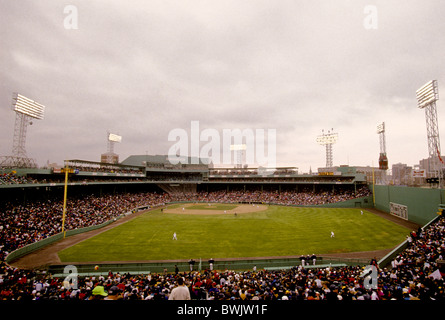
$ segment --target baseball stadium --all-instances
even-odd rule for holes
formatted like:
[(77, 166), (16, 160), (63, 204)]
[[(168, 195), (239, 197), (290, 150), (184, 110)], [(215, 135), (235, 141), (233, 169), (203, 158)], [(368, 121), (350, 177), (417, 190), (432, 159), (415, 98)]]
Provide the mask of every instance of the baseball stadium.
[(120, 163), (111, 163), (80, 160), (66, 160), (64, 168), (37, 168), (3, 167), (0, 175), (1, 253), (1, 300), (79, 300), (104, 299), (137, 300), (167, 300), (179, 276), (184, 278), (192, 300), (438, 300), (445, 299), (443, 278), (444, 222), (442, 217), (443, 189), (376, 185), (369, 173), (354, 167), (342, 166), (303, 175), (294, 167), (276, 168), (266, 175), (260, 168), (217, 168), (200, 161), (196, 164), (171, 164), (165, 155), (132, 155)]
[(114, 319), (118, 317), (226, 319), (230, 316), (315, 318), (350, 317), (393, 318), (384, 307), (391, 309), (396, 320), (423, 314), (445, 314), (445, 156), (441, 150), (439, 132), (439, 84), (445, 84), (441, 71), (445, 69), (445, 1), (342, 1), (200, 0), (88, 1), (0, 1), (0, 306), (4, 317), (41, 318), (87, 317), (93, 319)]

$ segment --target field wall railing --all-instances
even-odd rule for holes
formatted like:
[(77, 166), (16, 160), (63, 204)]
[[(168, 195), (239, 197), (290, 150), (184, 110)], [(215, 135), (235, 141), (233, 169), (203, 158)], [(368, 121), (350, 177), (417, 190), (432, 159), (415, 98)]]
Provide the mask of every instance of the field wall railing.
[[(176, 261), (138, 262), (130, 263), (122, 262), (98, 264), (99, 268), (95, 269), (96, 264), (75, 264), (77, 274), (81, 276), (104, 275), (111, 271), (114, 273), (146, 274), (151, 273), (162, 273), (164, 272), (173, 273), (177, 265), (179, 272), (189, 272), (191, 268), (187, 260), (178, 260)], [(239, 271), (253, 270), (255, 267), (257, 271), (264, 270), (286, 270), (303, 265), (298, 257), (293, 258), (260, 258), (232, 259), (216, 260), (213, 266), (214, 270), (222, 271), (226, 270)], [(306, 263), (305, 268), (324, 268), (328, 267), (366, 265), (370, 263), (368, 259), (346, 259), (318, 256), (315, 266), (310, 260), (310, 263)], [(201, 272), (210, 269), (209, 261), (196, 259), (192, 270)], [(49, 265), (48, 272), (58, 277), (63, 276), (64, 269), (67, 265)]]

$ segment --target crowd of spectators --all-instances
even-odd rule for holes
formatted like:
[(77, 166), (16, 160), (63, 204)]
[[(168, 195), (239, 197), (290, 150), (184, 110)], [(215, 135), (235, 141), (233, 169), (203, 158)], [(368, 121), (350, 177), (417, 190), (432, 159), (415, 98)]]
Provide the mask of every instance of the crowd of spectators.
[(371, 195), (369, 188), (363, 187), (356, 191), (348, 190), (329, 191), (316, 192), (305, 190), (299, 192), (295, 190), (278, 192), (277, 190), (235, 191), (227, 191), (199, 192), (183, 194), (174, 194), (171, 196), (174, 201), (182, 201), (215, 202), (233, 203), (244, 202), (269, 203), (283, 205), (318, 205), (343, 201)]
[(129, 174), (145, 174), (145, 173), (142, 168), (138, 169), (127, 168), (125, 167), (114, 166), (110, 164), (109, 166), (99, 166), (93, 167), (86, 165), (88, 166), (74, 165), (69, 167), (72, 169), (77, 170), (80, 172), (87, 172), (108, 173)]
[(317, 183), (321, 182), (338, 183), (336, 182), (344, 183), (348, 182), (350, 183), (354, 181), (354, 177), (331, 177), (327, 178), (326, 176), (313, 176), (309, 178), (304, 177), (284, 176), (271, 176), (267, 177), (259, 176), (249, 176), (241, 175), (237, 177), (231, 176), (225, 176), (209, 175), (210, 181), (217, 182), (255, 182), (259, 183), (266, 182), (275, 182), (273, 183), (283, 182), (290, 183), (288, 182), (297, 183)]
[(288, 168), (276, 168), (273, 172), (266, 168), (216, 168), (210, 169), (210, 174), (213, 175), (264, 175), (268, 174), (279, 175), (298, 175), (298, 169), (290, 167)]
[(4, 185), (21, 184), (31, 184), (38, 183), (38, 181), (37, 180), (30, 177), (20, 176), (14, 173), (2, 173), (4, 174), (0, 174), (0, 185)]

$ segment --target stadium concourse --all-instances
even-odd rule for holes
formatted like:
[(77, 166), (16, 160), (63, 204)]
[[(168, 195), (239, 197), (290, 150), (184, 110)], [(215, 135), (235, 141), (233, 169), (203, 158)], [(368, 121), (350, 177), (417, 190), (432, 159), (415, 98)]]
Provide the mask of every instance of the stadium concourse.
[[(211, 271), (153, 274), (122, 274), (110, 272), (108, 276), (90, 277), (78, 277), (78, 289), (68, 289), (63, 285), (64, 278), (57, 278), (37, 270), (23, 270), (7, 265), (4, 260), (8, 253), (27, 244), (43, 239), (61, 231), (61, 213), (62, 203), (58, 198), (20, 203), (8, 201), (2, 203), (0, 209), (1, 250), (0, 283), (0, 300), (92, 300), (99, 299), (152, 300), (167, 299), (175, 286), (177, 277), (184, 277), (192, 299), (227, 300), (413, 300), (445, 300), (444, 279), (436, 261), (442, 259), (445, 248), (445, 219), (442, 217), (419, 233), (413, 232), (407, 249), (398, 255), (389, 267), (378, 271), (378, 289), (367, 289), (363, 286), (362, 266), (309, 269), (297, 266), (289, 270), (275, 271), (260, 270), (239, 272), (229, 271)], [(319, 193), (309, 192), (231, 191), (199, 192), (172, 196), (166, 193), (147, 192), (112, 194), (98, 196), (74, 197), (69, 200), (68, 227), (77, 228), (101, 223), (139, 206), (148, 205), (153, 206), (175, 201), (242, 202), (246, 201), (271, 202), (283, 204), (305, 205), (341, 201), (369, 194), (369, 190), (364, 188), (355, 192)]]

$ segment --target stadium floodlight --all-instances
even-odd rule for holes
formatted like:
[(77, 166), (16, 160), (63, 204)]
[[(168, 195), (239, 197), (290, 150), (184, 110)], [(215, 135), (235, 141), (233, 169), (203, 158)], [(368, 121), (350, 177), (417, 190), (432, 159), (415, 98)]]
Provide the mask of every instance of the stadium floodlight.
[(247, 149), (247, 148), (246, 144), (239, 144), (235, 145), (230, 145), (230, 150), (233, 151), (243, 151)]
[(426, 107), (430, 104), (435, 102), (439, 99), (438, 90), (437, 80), (431, 80), (419, 89), (416, 91), (416, 95), (418, 104), (418, 107), (422, 109)]
[(383, 123), (378, 125), (377, 128), (377, 133), (380, 134), (385, 132), (385, 124), (383, 121)]
[(111, 163), (118, 163), (118, 155), (114, 153), (114, 147), (115, 143), (120, 143), (122, 140), (122, 136), (112, 133), (109, 131), (107, 131), (107, 153), (103, 154), (102, 153), (101, 160), (102, 162)]
[(438, 178), (441, 165), (439, 162), (443, 162), (441, 155), (439, 132), (436, 103), (439, 98), (437, 80), (431, 80), (416, 91), (417, 104), (420, 109), (425, 109), (427, 132), (429, 158), (429, 178)]
[(122, 136), (116, 135), (118, 134), (109, 133), (108, 136), (108, 141), (120, 143), (122, 140)]
[(3, 158), (0, 162), (0, 166), (9, 166), (21, 168), (34, 168), (38, 166), (33, 158), (28, 158), (25, 146), (26, 140), (27, 126), (33, 124), (32, 119), (42, 120), (44, 117), (45, 106), (42, 105), (18, 93), (13, 93), (13, 97), (12, 110), (16, 113), (13, 140), (12, 156), (1, 157)]
[(318, 144), (323, 145), (326, 147), (326, 167), (333, 167), (333, 160), (332, 145), (337, 142), (338, 138), (338, 134), (333, 132), (329, 131), (326, 134), (323, 129), (322, 131), (322, 135), (318, 136), (316, 140)]
[(334, 134), (324, 134), (320, 136), (317, 137), (317, 141), (320, 145), (324, 145), (333, 144), (337, 142), (338, 138), (338, 134), (336, 133)]
[(13, 98), (14, 102), (13, 103), (14, 111), (18, 113), (20, 113), (39, 120), (43, 120), (44, 114), (45, 106), (42, 105), (24, 96), (17, 93), (15, 93)]

